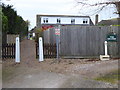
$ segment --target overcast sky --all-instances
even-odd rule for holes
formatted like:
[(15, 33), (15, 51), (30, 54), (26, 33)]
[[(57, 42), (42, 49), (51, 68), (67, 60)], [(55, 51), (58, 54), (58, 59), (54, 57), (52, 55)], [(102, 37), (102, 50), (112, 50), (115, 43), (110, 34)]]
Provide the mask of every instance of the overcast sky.
[[(15, 10), (17, 11), (18, 15), (22, 16), (24, 20), (29, 20), (31, 25), (30, 29), (34, 27), (36, 24), (36, 15), (39, 14), (45, 14), (50, 15), (48, 14), (52, 15), (56, 14), (57, 15), (88, 15), (84, 12), (90, 9), (81, 10), (81, 12), (83, 12), (82, 14), (78, 12), (80, 12), (80, 6), (76, 6), (76, 4), (75, 0), (1, 0), (3, 3), (13, 5)], [(100, 15), (99, 17), (99, 21), (102, 20), (113, 18), (117, 17), (117, 15), (113, 14), (114, 10), (113, 8), (107, 8), (98, 15)], [(90, 15), (91, 18), (94, 23), (94, 19), (95, 15)], [(90, 0), (91, 2), (89, 3), (92, 3), (96, 1), (96, 0)], [(103, 1), (105, 0), (97, 0), (98, 1), (100, 2)]]

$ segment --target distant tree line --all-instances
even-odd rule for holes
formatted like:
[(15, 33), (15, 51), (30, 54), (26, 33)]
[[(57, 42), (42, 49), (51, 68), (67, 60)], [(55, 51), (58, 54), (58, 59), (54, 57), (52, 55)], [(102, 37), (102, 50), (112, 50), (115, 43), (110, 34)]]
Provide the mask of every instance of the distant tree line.
[(28, 32), (28, 25), (29, 25), (28, 21), (24, 21), (22, 17), (18, 15), (17, 16), (17, 11), (15, 11), (12, 5), (8, 5), (2, 4), (2, 13), (1, 11), (2, 17), (2, 31), (4, 35), (4, 33), (9, 34), (18, 34), (22, 37), (26, 36)]

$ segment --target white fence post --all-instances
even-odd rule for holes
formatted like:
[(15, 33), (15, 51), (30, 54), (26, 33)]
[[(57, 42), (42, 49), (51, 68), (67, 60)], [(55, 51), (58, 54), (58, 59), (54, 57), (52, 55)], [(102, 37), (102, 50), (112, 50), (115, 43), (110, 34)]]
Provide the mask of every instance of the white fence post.
[(43, 44), (42, 37), (39, 37), (39, 61), (44, 61), (43, 56)]
[(109, 60), (110, 58), (110, 56), (108, 54), (107, 41), (104, 42), (105, 50), (105, 55), (100, 55), (100, 60), (104, 61), (105, 60)]
[(20, 63), (20, 42), (19, 37), (16, 37), (16, 50), (15, 57), (15, 61), (16, 63)]
[(107, 41), (104, 42), (105, 48), (105, 55), (108, 55), (107, 45)]

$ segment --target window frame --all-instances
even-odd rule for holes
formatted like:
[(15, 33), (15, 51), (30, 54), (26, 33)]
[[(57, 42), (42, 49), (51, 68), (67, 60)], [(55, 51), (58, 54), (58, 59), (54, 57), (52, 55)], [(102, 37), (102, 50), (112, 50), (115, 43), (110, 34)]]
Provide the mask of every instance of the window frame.
[(48, 23), (48, 18), (43, 18), (43, 23)]
[(88, 24), (88, 19), (83, 19), (83, 24)]
[(71, 19), (71, 24), (75, 24), (75, 19)]
[(61, 18), (57, 18), (57, 23), (61, 24), (59, 23), (61, 23)]

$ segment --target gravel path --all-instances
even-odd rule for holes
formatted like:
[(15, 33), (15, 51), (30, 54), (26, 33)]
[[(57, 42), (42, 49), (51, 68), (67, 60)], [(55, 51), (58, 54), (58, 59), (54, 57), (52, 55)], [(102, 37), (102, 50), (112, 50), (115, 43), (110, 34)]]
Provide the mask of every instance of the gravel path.
[(90, 77), (92, 78), (97, 77), (101, 75), (103, 75), (109, 73), (118, 69), (118, 61), (116, 60), (112, 60), (108, 61), (100, 61), (92, 63), (87, 64), (77, 65), (75, 67), (75, 65), (69, 69), (71, 70), (75, 73), (78, 73), (85, 76)]
[[(89, 62), (86, 60), (82, 60), (78, 59), (74, 60), (64, 60), (62, 59), (60, 63), (54, 63), (52, 62), (56, 60), (46, 60), (43, 62), (39, 63), (37, 59), (35, 59), (35, 45), (34, 41), (26, 40), (21, 43), (21, 63), (16, 65), (14, 62), (4, 62), (3, 67), (4, 72), (7, 72), (8, 75), (3, 76), (3, 88), (113, 88), (118, 87), (117, 85), (113, 85), (109, 83), (95, 81), (93, 78), (110, 72), (118, 69), (118, 60), (103, 61), (99, 61)], [(7, 73), (3, 73), (3, 75), (5, 74)]]

